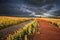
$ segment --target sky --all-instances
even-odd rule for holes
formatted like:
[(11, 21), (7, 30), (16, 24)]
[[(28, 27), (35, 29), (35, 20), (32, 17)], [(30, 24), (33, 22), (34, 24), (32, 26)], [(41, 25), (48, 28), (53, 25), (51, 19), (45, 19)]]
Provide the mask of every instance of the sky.
[(26, 17), (31, 16), (47, 16), (45, 17), (52, 16), (60, 16), (60, 0), (0, 0), (0, 15), (11, 16), (28, 16)]

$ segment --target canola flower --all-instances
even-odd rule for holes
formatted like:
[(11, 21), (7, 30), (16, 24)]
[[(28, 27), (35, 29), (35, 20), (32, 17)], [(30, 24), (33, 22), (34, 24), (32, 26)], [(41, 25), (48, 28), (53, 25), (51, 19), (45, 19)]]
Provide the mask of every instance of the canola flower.
[(15, 17), (4, 16), (0, 16), (0, 29), (2, 29), (8, 27), (12, 25), (18, 24), (19, 22), (19, 24), (26, 21), (31, 19), (32, 18), (27, 18)]
[[(37, 26), (37, 21), (35, 20), (31, 22), (26, 25), (21, 29), (17, 30), (17, 32), (12, 33), (14, 34), (9, 34), (9, 35), (6, 40), (29, 40), (27, 36), (31, 35), (32, 34), (33, 36), (34, 33)], [(33, 26), (32, 27), (32, 25), (33, 25)], [(33, 33), (32, 33), (32, 32), (33, 32)]]

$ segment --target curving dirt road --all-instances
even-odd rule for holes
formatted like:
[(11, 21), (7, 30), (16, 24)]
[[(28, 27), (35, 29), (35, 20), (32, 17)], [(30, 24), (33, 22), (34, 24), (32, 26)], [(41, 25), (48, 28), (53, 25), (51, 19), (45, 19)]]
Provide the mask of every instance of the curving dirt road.
[(33, 40), (60, 40), (60, 28), (57, 28), (55, 25), (51, 24), (44, 20), (39, 19), (37, 20), (39, 24), (39, 26), (38, 24), (37, 30), (34, 34), (34, 36)]

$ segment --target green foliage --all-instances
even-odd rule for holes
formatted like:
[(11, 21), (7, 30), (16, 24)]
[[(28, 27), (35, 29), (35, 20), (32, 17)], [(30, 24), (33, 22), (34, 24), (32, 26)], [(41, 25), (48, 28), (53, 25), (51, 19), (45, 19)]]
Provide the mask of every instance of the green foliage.
[[(29, 35), (33, 35), (37, 26), (37, 23), (36, 20), (34, 20), (32, 22), (28, 23), (27, 25), (23, 27), (23, 29), (22, 30), (20, 30), (17, 33), (13, 34), (13, 36), (10, 35), (10, 37), (7, 37), (7, 40), (11, 39), (10, 40), (25, 40), (25, 39), (28, 39), (28, 37), (27, 36), (29, 36)], [(26, 35), (28, 35), (26, 36)]]

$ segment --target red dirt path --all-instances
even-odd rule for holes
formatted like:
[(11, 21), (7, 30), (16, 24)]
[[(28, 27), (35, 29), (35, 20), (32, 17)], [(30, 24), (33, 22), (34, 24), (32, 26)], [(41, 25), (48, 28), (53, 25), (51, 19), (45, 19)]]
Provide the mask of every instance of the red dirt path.
[(40, 33), (36, 32), (35, 31), (34, 36), (33, 40), (60, 40), (60, 28), (57, 28), (55, 25), (51, 24), (48, 22), (44, 20), (39, 19), (37, 20), (39, 24), (39, 26), (37, 28)]

